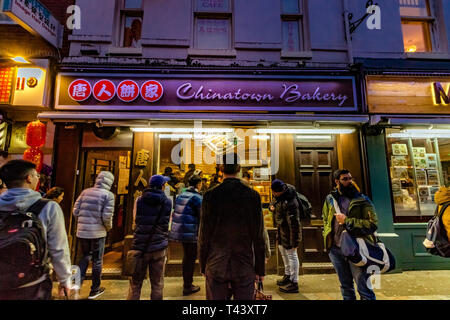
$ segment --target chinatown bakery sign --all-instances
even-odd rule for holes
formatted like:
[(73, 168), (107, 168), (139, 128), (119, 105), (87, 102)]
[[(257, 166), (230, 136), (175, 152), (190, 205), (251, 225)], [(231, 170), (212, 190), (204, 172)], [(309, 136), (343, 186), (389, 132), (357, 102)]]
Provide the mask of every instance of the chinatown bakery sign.
[(354, 77), (321, 77), (317, 76), (301, 77), (248, 78), (244, 77), (208, 78), (197, 76), (186, 77), (174, 76), (133, 76), (123, 75), (117, 76), (107, 75), (94, 77), (81, 75), (71, 75), (59, 74), (58, 79), (56, 109), (71, 110), (123, 110), (130, 111), (137, 110), (222, 111), (230, 110), (243, 111), (357, 111), (355, 81)]

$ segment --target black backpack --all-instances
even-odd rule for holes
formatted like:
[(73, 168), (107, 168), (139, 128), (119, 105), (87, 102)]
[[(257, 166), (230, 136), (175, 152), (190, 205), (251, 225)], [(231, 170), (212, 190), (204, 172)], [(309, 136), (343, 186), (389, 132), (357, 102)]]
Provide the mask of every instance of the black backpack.
[(302, 220), (306, 220), (304, 219), (311, 220), (312, 206), (306, 197), (298, 192), (296, 192), (297, 198), (298, 203), (301, 205), (300, 212), (300, 219)]
[(438, 207), (436, 208), (436, 212), (434, 217), (428, 222), (427, 229), (426, 239), (434, 243), (434, 248), (426, 248), (427, 252), (431, 254), (440, 256), (445, 257), (450, 257), (450, 244), (445, 227), (442, 222), (442, 216), (445, 211), (450, 205), (450, 201), (443, 204), (441, 209), (438, 213)]
[(45, 274), (49, 272), (47, 244), (45, 240), (44, 229), (42, 224), (38, 216), (46, 204), (52, 200), (47, 199), (40, 199), (24, 212), (0, 212), (0, 289), (14, 289), (38, 280)]

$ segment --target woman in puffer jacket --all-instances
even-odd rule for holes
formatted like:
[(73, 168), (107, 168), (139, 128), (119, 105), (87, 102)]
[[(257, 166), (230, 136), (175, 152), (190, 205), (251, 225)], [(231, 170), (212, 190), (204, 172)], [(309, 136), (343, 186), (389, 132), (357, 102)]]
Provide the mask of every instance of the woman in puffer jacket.
[(199, 291), (200, 287), (193, 284), (193, 276), (195, 268), (195, 261), (197, 257), (197, 243), (200, 218), (200, 214), (202, 203), (202, 197), (199, 192), (202, 186), (202, 180), (199, 175), (195, 174), (188, 179), (189, 188), (177, 197), (174, 211), (172, 215), (172, 223), (169, 235), (169, 239), (176, 241), (182, 242), (183, 248), (183, 260), (182, 264), (184, 285), (183, 291), (183, 295), (188, 295)]
[(82, 258), (79, 263), (82, 283), (85, 278), (87, 269), (90, 261), (92, 258), (92, 284), (89, 299), (94, 299), (104, 292), (104, 288), (100, 288), (105, 243), (107, 232), (112, 229), (115, 199), (114, 195), (110, 190), (114, 181), (114, 176), (111, 172), (105, 171), (101, 171), (97, 177), (94, 187), (86, 189), (82, 192), (76, 201), (74, 207), (73, 214), (77, 219), (77, 237), (81, 246)]
[[(438, 206), (438, 211), (439, 213), (442, 207), (445, 203), (450, 202), (450, 187), (442, 187), (436, 192), (435, 197), (435, 202)], [(442, 222), (446, 230), (447, 234), (447, 237), (450, 241), (450, 206), (448, 206), (442, 216)]]

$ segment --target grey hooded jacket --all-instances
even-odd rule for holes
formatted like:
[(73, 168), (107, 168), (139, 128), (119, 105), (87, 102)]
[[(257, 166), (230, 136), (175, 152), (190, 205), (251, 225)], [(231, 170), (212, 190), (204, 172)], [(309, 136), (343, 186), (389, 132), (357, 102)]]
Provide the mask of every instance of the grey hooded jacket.
[(96, 239), (106, 237), (108, 231), (112, 229), (114, 208), (114, 194), (108, 190), (110, 190), (114, 181), (114, 176), (111, 172), (103, 171), (98, 174), (94, 187), (86, 189), (82, 192), (76, 201), (74, 206), (73, 215), (78, 218), (77, 231), (77, 237), (84, 239)]
[[(50, 260), (59, 282), (68, 286), (72, 275), (71, 270), (71, 265), (69, 249), (63, 213), (59, 205), (55, 202), (51, 201), (43, 208), (38, 217), (42, 222)], [(24, 211), (41, 198), (40, 193), (26, 188), (13, 188), (0, 195), (0, 207), (2, 211), (12, 212), (17, 211)]]

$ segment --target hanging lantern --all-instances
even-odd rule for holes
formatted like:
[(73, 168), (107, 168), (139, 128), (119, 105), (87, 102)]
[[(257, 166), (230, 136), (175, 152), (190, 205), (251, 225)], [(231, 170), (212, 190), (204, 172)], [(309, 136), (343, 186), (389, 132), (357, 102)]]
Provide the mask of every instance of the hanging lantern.
[(25, 151), (23, 155), (23, 159), (31, 162), (35, 164), (36, 166), (36, 170), (38, 173), (42, 170), (43, 164), (43, 156), (44, 158), (43, 152), (39, 149), (34, 147), (30, 147)]
[(38, 120), (31, 122), (27, 124), (26, 131), (26, 142), (30, 147), (34, 147), (39, 148), (44, 146), (45, 145), (46, 133), (46, 125)]

